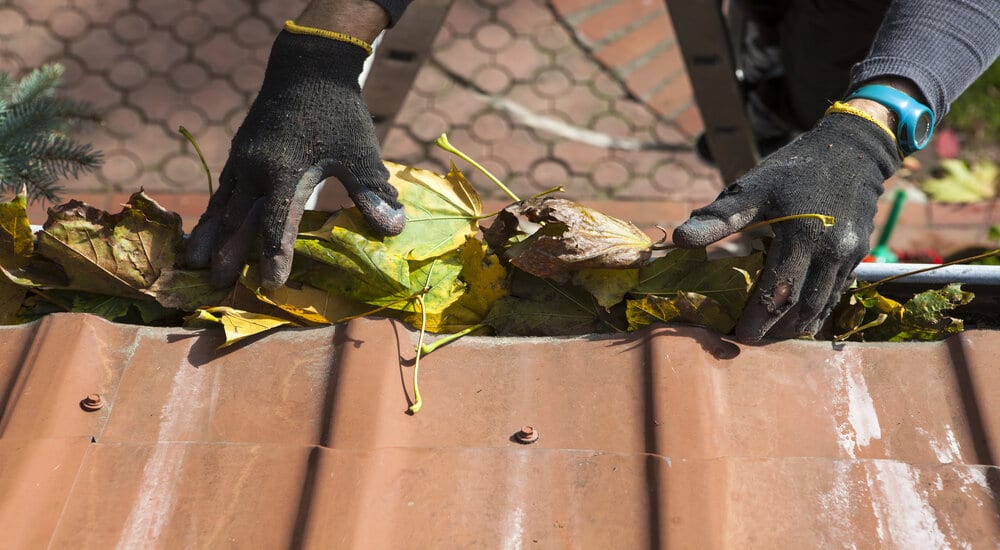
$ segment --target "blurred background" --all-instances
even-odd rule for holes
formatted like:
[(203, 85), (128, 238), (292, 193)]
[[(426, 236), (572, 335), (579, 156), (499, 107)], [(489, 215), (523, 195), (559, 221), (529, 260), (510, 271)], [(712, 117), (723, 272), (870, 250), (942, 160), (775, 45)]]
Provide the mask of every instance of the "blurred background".
[[(386, 159), (438, 170), (447, 169), (447, 155), (433, 146), (433, 139), (447, 130), (451, 140), (523, 195), (564, 184), (574, 199), (599, 199), (704, 201), (716, 196), (721, 184), (714, 170), (697, 159), (689, 146), (701, 123), (662, 2), (638, 0), (600, 4), (577, 0), (548, 4), (535, 0), (457, 0), (435, 42), (431, 59), (422, 69), (382, 147)], [(92, 103), (103, 114), (103, 124), (80, 135), (106, 155), (99, 171), (67, 183), (67, 197), (106, 195), (114, 202), (141, 187), (188, 218), (199, 213), (207, 188), (199, 160), (177, 130), (182, 124), (194, 135), (216, 176), (225, 162), (230, 140), (260, 84), (271, 42), (285, 19), (294, 18), (307, 3), (303, 0), (206, 0), (12, 0), (0, 7), (0, 69), (17, 75), (44, 63), (59, 62), (66, 67), (64, 95)], [(498, 196), (491, 185), (480, 185), (483, 195)]]
[[(437, 170), (446, 170), (447, 158), (432, 142), (442, 132), (523, 196), (564, 184), (569, 198), (583, 200), (645, 226), (678, 224), (691, 209), (712, 200), (723, 185), (716, 170), (698, 159), (691, 146), (703, 125), (662, 0), (455, 0), (437, 37), (430, 60), (423, 66), (382, 146), (385, 159)], [(231, 137), (259, 87), (271, 42), (285, 20), (297, 16), (306, 0), (6, 0), (0, 4), (0, 70), (18, 77), (41, 64), (59, 62), (66, 68), (62, 95), (94, 104), (104, 121), (77, 134), (104, 154), (104, 164), (96, 171), (65, 182), (64, 199), (76, 198), (112, 211), (140, 186), (165, 206), (182, 214), (188, 232), (207, 203), (207, 185), (198, 157), (177, 130), (182, 124), (194, 135), (216, 177), (225, 162)], [(902, 247), (956, 248), (962, 244), (990, 240), (997, 172), (977, 172), (980, 162), (995, 163), (1000, 115), (1000, 72), (995, 66), (948, 118), (933, 148), (909, 163), (889, 187), (905, 188), (908, 197), (894, 242)], [(977, 189), (978, 199), (927, 193), (924, 180), (956, 178)], [(474, 184), (486, 198), (502, 198), (486, 180), (470, 173)], [(45, 203), (31, 208), (33, 224), (44, 221)], [(959, 158), (969, 173), (939, 163), (941, 159)]]

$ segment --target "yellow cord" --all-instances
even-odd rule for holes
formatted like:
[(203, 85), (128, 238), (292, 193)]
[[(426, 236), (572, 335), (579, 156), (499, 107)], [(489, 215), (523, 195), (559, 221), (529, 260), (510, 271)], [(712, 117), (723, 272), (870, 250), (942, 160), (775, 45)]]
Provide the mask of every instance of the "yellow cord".
[(358, 38), (342, 33), (298, 25), (293, 20), (287, 20), (284, 26), (284, 30), (291, 33), (298, 34), (315, 36), (353, 44), (365, 50), (369, 56), (372, 52), (372, 48), (370, 44)]
[(835, 102), (826, 110), (825, 114), (838, 113), (850, 114), (864, 119), (876, 125), (887, 133), (895, 142), (897, 140), (895, 133), (885, 124), (878, 120), (868, 113), (864, 111), (842, 102)]

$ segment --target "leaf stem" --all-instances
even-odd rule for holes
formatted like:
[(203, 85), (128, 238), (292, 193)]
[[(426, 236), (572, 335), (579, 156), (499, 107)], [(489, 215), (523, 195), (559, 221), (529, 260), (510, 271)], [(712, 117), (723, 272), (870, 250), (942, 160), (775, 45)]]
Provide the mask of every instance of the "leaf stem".
[(962, 264), (1000, 255), (1000, 249), (996, 249), (980, 254), (976, 255), (933, 266), (895, 275), (861, 286), (854, 290), (854, 294), (894, 280), (947, 267), (949, 266)]
[(557, 193), (565, 192), (565, 186), (556, 186), (531, 196), (530, 199), (538, 198), (552, 194)]
[(836, 219), (832, 216), (814, 213), (808, 213), (806, 214), (799, 214), (783, 216), (751, 224), (740, 230), (742, 232), (750, 231), (757, 228), (785, 221), (800, 219), (814, 218), (821, 221), (823, 227), (829, 227), (833, 226)]
[(887, 314), (883, 313), (880, 313), (877, 318), (870, 322), (860, 326), (856, 327), (841, 335), (834, 337), (834, 341), (838, 342), (845, 340), (853, 335), (873, 327), (881, 325), (887, 318)]
[(424, 355), (431, 353), (440, 347), (452, 342), (477, 330), (487, 328), (487, 325), (480, 323), (466, 328), (461, 331), (445, 336), (431, 343), (421, 346), (420, 350)]
[(208, 166), (205, 158), (193, 135), (183, 126), (179, 126), (178, 130), (193, 146), (200, 160), (208, 181), (209, 194), (212, 195), (214, 192), (211, 172)]
[(422, 398), (420, 394), (418, 382), (419, 364), (422, 353), (423, 343), (426, 331), (427, 320), (424, 299), (424, 295), (431, 290), (430, 282), (433, 270), (437, 262), (435, 259), (428, 270), (427, 278), (421, 293), (417, 295), (416, 300), (421, 312), (421, 326), (417, 344), (414, 364), (413, 379), (414, 400), (406, 412), (412, 415), (418, 413), (422, 407)]
[(412, 415), (418, 413), (422, 407), (422, 398), (419, 390), (418, 379), (419, 367), (426, 325), (426, 311), (424, 304), (423, 296), (421, 295), (415, 299), (421, 310), (421, 327), (416, 350), (413, 373), (413, 384), (414, 400), (406, 412)]
[(455, 147), (449, 142), (445, 133), (442, 133), (440, 137), (434, 142), (438, 147), (463, 159), (481, 172), (503, 191), (510, 199), (516, 202), (521, 200), (495, 176), (483, 166)]

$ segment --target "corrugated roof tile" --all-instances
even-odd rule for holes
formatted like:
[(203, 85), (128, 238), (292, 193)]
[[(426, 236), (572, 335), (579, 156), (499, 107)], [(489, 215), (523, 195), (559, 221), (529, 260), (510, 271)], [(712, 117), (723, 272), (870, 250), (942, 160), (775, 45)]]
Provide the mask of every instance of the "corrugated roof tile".
[[(1000, 538), (996, 457), (1000, 414), (1000, 332), (970, 331), (939, 343), (845, 344), (791, 341), (744, 347), (694, 327), (657, 326), (629, 335), (570, 338), (464, 338), (422, 359), (423, 411), (406, 416), (415, 337), (405, 326), (386, 320), (359, 320), (337, 327), (286, 330), (219, 352), (220, 333), (115, 325), (85, 314), (55, 314), (32, 324), (0, 329), (0, 384), (5, 396), (0, 436), (0, 525), (12, 547), (394, 547), (662, 547), (894, 547), (991, 546)], [(92, 392), (101, 394), (106, 405), (96, 412), (85, 412), (79, 401)], [(539, 441), (523, 446), (513, 436), (525, 424), (537, 429)]]

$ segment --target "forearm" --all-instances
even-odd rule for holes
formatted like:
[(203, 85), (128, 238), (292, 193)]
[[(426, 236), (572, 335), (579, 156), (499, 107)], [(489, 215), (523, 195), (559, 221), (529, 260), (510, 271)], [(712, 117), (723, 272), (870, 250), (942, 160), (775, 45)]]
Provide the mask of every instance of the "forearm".
[(299, 25), (343, 33), (371, 43), (390, 23), (389, 14), (382, 6), (370, 0), (312, 0), (296, 20)]
[(296, 21), (300, 25), (341, 32), (371, 42), (375, 39), (382, 30), (395, 24), (412, 0), (312, 0)]
[(996, 0), (895, 0), (886, 14), (869, 55), (852, 69), (852, 90), (866, 83), (887, 83), (923, 100), (934, 112), (938, 121), (947, 111), (949, 106), (1000, 54), (1000, 3)]

